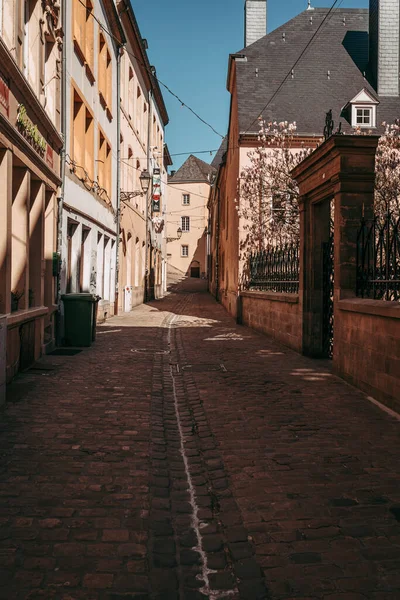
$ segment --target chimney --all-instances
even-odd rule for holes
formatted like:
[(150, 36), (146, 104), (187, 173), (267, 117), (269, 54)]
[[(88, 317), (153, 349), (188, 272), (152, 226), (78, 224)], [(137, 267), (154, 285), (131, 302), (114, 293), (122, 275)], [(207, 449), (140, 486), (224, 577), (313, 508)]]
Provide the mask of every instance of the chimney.
[(267, 31), (267, 0), (245, 0), (245, 47), (249, 46), (266, 35)]
[(370, 65), (375, 86), (379, 96), (386, 96), (399, 97), (399, 78), (400, 28), (400, 0), (370, 0), (369, 9)]

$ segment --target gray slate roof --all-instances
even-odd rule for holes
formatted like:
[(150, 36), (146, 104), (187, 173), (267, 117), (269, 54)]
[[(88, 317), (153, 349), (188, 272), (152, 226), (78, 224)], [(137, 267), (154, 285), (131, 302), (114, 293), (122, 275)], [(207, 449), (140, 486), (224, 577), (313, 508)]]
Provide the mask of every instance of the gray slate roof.
[(216, 170), (213, 166), (201, 160), (193, 155), (190, 155), (188, 158), (174, 175), (168, 178), (168, 183), (195, 182), (209, 181), (209, 175), (212, 175)]
[(228, 139), (226, 135), (224, 139), (223, 139), (221, 144), (211, 164), (216, 170), (222, 162), (225, 152), (226, 154), (228, 143)]
[[(339, 9), (333, 11), (294, 70), (263, 114), (265, 121), (297, 121), (297, 134), (312, 135), (322, 135), (327, 111), (332, 108), (335, 127), (342, 121), (343, 132), (352, 131), (344, 116), (340, 118), (342, 108), (360, 92), (364, 87), (380, 100), (377, 110), (377, 125), (400, 117), (400, 98), (379, 98), (368, 80), (368, 40), (369, 14), (367, 9)], [(239, 125), (240, 133), (258, 133), (258, 124), (254, 121), (287, 75), (327, 13), (329, 9), (315, 9), (311, 11), (305, 11), (280, 27), (238, 53), (247, 56), (247, 62), (236, 62), (237, 78)]]

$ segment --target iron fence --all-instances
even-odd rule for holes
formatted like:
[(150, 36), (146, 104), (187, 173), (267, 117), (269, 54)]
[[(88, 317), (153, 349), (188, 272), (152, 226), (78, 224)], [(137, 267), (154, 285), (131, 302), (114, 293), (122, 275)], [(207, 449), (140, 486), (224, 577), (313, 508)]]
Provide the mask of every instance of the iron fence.
[(357, 286), (356, 293), (358, 297), (400, 302), (400, 218), (388, 212), (385, 218), (377, 217), (371, 222), (362, 219), (357, 239)]
[(299, 243), (289, 243), (278, 246), (268, 246), (265, 250), (251, 254), (249, 260), (249, 276), (248, 289), (252, 290), (277, 292), (286, 293), (298, 293), (299, 289)]

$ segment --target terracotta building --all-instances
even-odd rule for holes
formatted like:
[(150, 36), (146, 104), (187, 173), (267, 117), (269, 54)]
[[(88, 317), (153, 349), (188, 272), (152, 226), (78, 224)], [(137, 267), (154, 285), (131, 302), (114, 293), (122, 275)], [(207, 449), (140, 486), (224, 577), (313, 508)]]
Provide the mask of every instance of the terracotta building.
[(119, 65), (121, 48), (125, 40), (115, 3), (111, 0), (71, 0), (66, 6), (65, 36), (67, 41), (64, 78), (65, 86), (66, 133), (65, 137), (66, 167), (62, 208), (62, 247), (61, 293), (90, 292), (100, 296), (99, 319), (105, 319), (114, 314), (116, 297), (119, 199), (118, 194)]
[(168, 180), (169, 188), (167, 227), (167, 247), (169, 275), (173, 278), (187, 276), (199, 278), (207, 276), (208, 268), (208, 216), (207, 203), (211, 186), (215, 173), (215, 168), (194, 156), (190, 155), (180, 169), (172, 173)]
[[(164, 163), (167, 158), (168, 152), (164, 157), (165, 139), (164, 129), (169, 119), (159, 85), (154, 76), (155, 71), (149, 62), (146, 50), (146, 41), (142, 39), (134, 13), (128, 0), (121, 0), (117, 5), (127, 43), (121, 57), (121, 89), (120, 142), (120, 201), (121, 226), (119, 261), (119, 311), (129, 311), (147, 298), (161, 296), (165, 290), (165, 281), (166, 265), (163, 219), (162, 215), (166, 202), (166, 171)], [(156, 207), (153, 202), (153, 195), (161, 191), (160, 197)], [(162, 188), (154, 188), (153, 183), (157, 186), (160, 179)], [(147, 182), (143, 178), (143, 174), (148, 176)]]
[(0, 0), (0, 264), (0, 399), (5, 379), (10, 380), (18, 370), (28, 368), (45, 350), (53, 347), (55, 336), (56, 282), (57, 267), (52, 261), (57, 245), (57, 200), (60, 190), (60, 152), (62, 148), (60, 102), (61, 61), (63, 37), (60, 3), (53, 0), (33, 1), (16, 0), (12, 2)]
[[(227, 85), (231, 98), (228, 135), (214, 164), (219, 169), (209, 202), (211, 229), (211, 259), (210, 288), (232, 315), (236, 316), (241, 268), (239, 246), (244, 234), (243, 225), (238, 216), (236, 205), (238, 179), (243, 168), (249, 162), (248, 151), (258, 146), (258, 118), (261, 114), (267, 122), (297, 121), (297, 144), (312, 148), (323, 135), (326, 113), (331, 109), (336, 130), (340, 123), (342, 133), (353, 132), (355, 128), (376, 133), (382, 132), (381, 122), (390, 122), (399, 117), (399, 55), (400, 25), (398, 0), (371, 0), (369, 9), (334, 9), (327, 19), (328, 8), (308, 9), (266, 36), (266, 13), (266, 0), (247, 0), (245, 7), (246, 15), (245, 48), (230, 56)], [(307, 48), (299, 62), (300, 53)], [(265, 19), (261, 26), (260, 15)]]

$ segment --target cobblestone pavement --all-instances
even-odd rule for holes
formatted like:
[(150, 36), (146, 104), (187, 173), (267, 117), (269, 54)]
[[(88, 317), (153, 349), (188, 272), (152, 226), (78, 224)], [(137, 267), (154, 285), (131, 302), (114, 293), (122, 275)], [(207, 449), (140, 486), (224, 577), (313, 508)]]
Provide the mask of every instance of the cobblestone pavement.
[(256, 599), (285, 600), (400, 600), (400, 550), (399, 421), (370, 403), (365, 396), (332, 375), (326, 363), (309, 360), (244, 327), (238, 326), (210, 296), (203, 292), (183, 287), (165, 298), (101, 325), (96, 345), (74, 356), (49, 356), (11, 385), (8, 407), (0, 417), (0, 599), (97, 600)]

